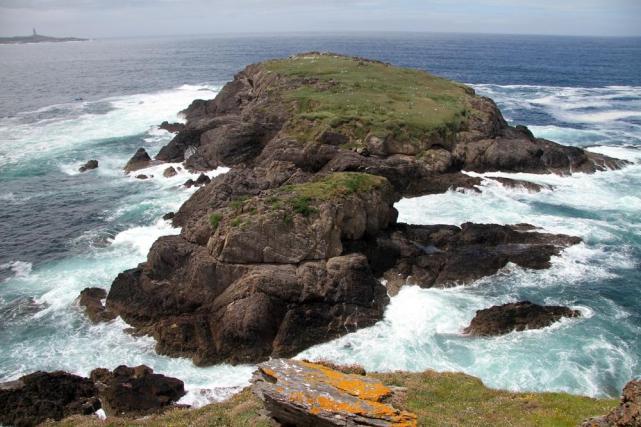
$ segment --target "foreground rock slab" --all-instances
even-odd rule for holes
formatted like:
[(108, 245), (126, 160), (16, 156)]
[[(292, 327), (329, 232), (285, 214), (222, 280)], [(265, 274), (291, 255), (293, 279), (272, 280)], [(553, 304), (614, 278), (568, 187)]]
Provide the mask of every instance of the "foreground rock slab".
[(259, 365), (258, 370), (254, 375), (252, 390), (264, 403), (267, 410), (274, 419), (283, 425), (310, 426), (417, 426), (417, 419), (414, 414), (396, 409), (385, 401), (393, 395), (392, 390), (376, 379), (359, 375), (342, 373), (319, 364), (285, 359), (277, 359)]
[(48, 419), (58, 420), (76, 414), (86, 415), (91, 414), (101, 407), (100, 402), (96, 395), (96, 389), (92, 381), (86, 378), (59, 371), (49, 373), (39, 371), (22, 377), (15, 381), (0, 384), (0, 424), (4, 425), (25, 426), (34, 426)]
[(582, 427), (641, 427), (641, 380), (632, 380), (624, 387), (620, 405), (607, 415), (586, 420), (582, 425)]
[(464, 333), (475, 336), (494, 336), (506, 334), (515, 331), (521, 331), (529, 329), (538, 329), (546, 327), (560, 320), (564, 317), (572, 318), (581, 316), (581, 312), (562, 306), (541, 306), (527, 301), (512, 303), (477, 311), (475, 316), (468, 327), (464, 329)]

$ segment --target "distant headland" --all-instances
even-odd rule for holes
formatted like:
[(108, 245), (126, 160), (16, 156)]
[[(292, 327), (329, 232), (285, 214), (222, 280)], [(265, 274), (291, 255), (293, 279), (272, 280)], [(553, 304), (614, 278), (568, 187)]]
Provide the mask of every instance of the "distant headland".
[(28, 36), (2, 37), (0, 37), (0, 44), (20, 44), (31, 43), (54, 42), (59, 42), (82, 41), (86, 41), (89, 39), (70, 37), (52, 37), (50, 36), (38, 35), (34, 27), (32, 35)]

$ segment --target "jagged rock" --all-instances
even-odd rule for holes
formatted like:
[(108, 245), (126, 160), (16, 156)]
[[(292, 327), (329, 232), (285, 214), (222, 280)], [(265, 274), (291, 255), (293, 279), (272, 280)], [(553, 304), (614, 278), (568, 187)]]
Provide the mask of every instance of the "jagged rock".
[(106, 300), (107, 294), (106, 290), (99, 288), (86, 288), (80, 293), (79, 300), (79, 305), (84, 308), (86, 314), (92, 322), (96, 323), (113, 320), (116, 316), (105, 308), (102, 301)]
[(163, 176), (166, 177), (172, 177), (178, 174), (175, 168), (171, 166), (170, 166), (163, 171)]
[(203, 173), (202, 172), (196, 180), (194, 185), (199, 186), (210, 184), (211, 180), (208, 176)]
[(346, 251), (365, 253), (376, 276), (384, 276), (387, 281), (388, 292), (394, 296), (402, 286), (408, 283), (426, 288), (433, 287), (445, 287), (469, 283), (484, 277), (494, 274), (510, 262), (525, 268), (538, 269), (549, 268), (551, 256), (558, 255), (563, 248), (579, 243), (581, 239), (576, 237), (533, 232), (534, 227), (526, 224), (508, 226), (465, 223), (460, 227), (445, 225), (417, 225), (397, 224), (373, 238), (349, 243)]
[(164, 215), (163, 216), (163, 220), (171, 220), (175, 217), (175, 213), (174, 212), (170, 212)]
[(39, 371), (22, 377), (15, 381), (0, 384), (0, 423), (4, 425), (13, 425), (21, 427), (34, 426), (48, 419), (59, 420), (71, 415), (78, 414), (86, 415), (91, 414), (101, 407), (100, 402), (96, 396), (96, 389), (92, 381), (88, 379), (60, 371), (49, 373)]
[(528, 181), (509, 178), (499, 177), (491, 177), (490, 180), (498, 182), (505, 187), (518, 189), (521, 188), (526, 190), (532, 193), (537, 193), (543, 190), (553, 190), (553, 186), (543, 184), (539, 184)]
[(608, 414), (604, 416), (587, 419), (580, 427), (641, 427), (641, 380), (634, 380), (627, 383), (623, 390), (623, 394), (621, 398), (621, 402), (619, 406)]
[(171, 133), (177, 133), (185, 129), (185, 125), (184, 124), (175, 122), (176, 123), (170, 123), (167, 121), (163, 121), (159, 127), (159, 128), (167, 131)]
[(183, 382), (177, 379), (158, 374), (154, 374), (152, 369), (144, 365), (132, 368), (121, 365), (112, 371), (101, 368), (93, 370), (90, 375), (91, 380), (95, 383), (102, 406), (108, 416), (129, 415), (141, 416), (161, 411), (170, 407), (186, 393)]
[(252, 380), (252, 392), (262, 400), (269, 415), (277, 422), (283, 425), (310, 426), (417, 426), (417, 418), (415, 414), (397, 409), (386, 402), (393, 394), (392, 390), (377, 380), (366, 376), (342, 373), (319, 364), (285, 359), (276, 359), (259, 365)]
[(99, 164), (100, 163), (96, 160), (88, 160), (84, 165), (79, 168), (79, 172), (86, 172), (86, 171), (98, 168)]
[(559, 320), (564, 317), (578, 317), (582, 314), (576, 310), (561, 306), (541, 306), (527, 301), (512, 303), (477, 311), (475, 316), (468, 327), (464, 329), (463, 333), (475, 336), (494, 336), (506, 334), (515, 331), (521, 331), (529, 329), (537, 329), (546, 327)]
[(183, 184), (184, 187), (189, 188), (193, 187), (195, 185), (195, 181), (194, 180), (190, 178)]
[(124, 171), (127, 173), (148, 167), (151, 165), (151, 159), (148, 154), (144, 148), (139, 148), (136, 152), (127, 163), (124, 167)]

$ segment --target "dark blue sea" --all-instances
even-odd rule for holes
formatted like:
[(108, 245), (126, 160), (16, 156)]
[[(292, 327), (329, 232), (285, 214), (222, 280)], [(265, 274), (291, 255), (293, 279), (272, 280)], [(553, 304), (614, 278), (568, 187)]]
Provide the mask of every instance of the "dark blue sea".
[[(163, 165), (146, 172), (154, 177), (143, 182), (123, 175), (121, 167), (139, 146), (155, 154), (172, 136), (156, 126), (164, 120), (180, 120), (178, 113), (195, 98), (213, 98), (222, 85), (247, 64), (306, 51), (327, 51), (362, 56), (420, 69), (472, 85), (478, 93), (495, 98), (509, 122), (528, 125), (536, 135), (632, 161), (626, 169), (585, 176), (523, 175), (529, 180), (553, 185), (554, 190), (534, 194), (487, 183), (479, 194), (454, 192), (399, 201), (400, 220), (420, 224), (473, 222), (512, 223), (529, 222), (546, 230), (581, 236), (585, 242), (563, 252), (546, 271), (527, 271), (513, 265), (471, 286), (442, 290), (407, 287), (392, 300), (384, 319), (376, 325), (303, 352), (302, 356), (360, 363), (370, 370), (425, 370), (462, 371), (480, 377), (488, 386), (518, 390), (555, 390), (593, 396), (616, 396), (627, 381), (641, 372), (641, 38), (602, 38), (397, 33), (377, 34), (246, 36), (200, 36), (173, 38), (110, 39), (54, 44), (0, 45), (0, 381), (14, 379), (30, 371), (62, 369), (86, 375), (92, 368), (145, 363), (160, 372), (184, 379), (189, 391), (183, 402), (200, 404), (228, 396), (247, 383), (253, 366), (197, 368), (188, 360), (155, 355), (153, 338), (128, 336), (123, 321), (91, 326), (74, 302), (80, 290), (89, 286), (108, 287), (118, 273), (143, 261), (151, 244), (158, 236), (180, 232), (161, 219), (164, 213), (176, 210), (193, 192), (180, 186), (190, 175), (184, 171), (174, 178), (162, 178)], [(538, 330), (479, 340), (460, 335), (478, 309), (523, 299), (578, 308), (584, 316)], [(76, 169), (88, 159), (99, 159), (99, 169), (80, 175)]]

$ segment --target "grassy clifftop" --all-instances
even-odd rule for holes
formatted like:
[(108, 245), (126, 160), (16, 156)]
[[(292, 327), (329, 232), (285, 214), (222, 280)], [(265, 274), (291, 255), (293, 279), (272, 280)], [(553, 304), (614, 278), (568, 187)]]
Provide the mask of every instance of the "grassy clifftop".
[(290, 87), (281, 94), (285, 100), (295, 102), (294, 116), (289, 125), (293, 135), (300, 136), (300, 140), (308, 140), (311, 133), (329, 129), (340, 131), (352, 140), (361, 139), (370, 133), (380, 137), (391, 134), (398, 140), (409, 140), (436, 133), (444, 133), (457, 130), (470, 111), (466, 101), (469, 91), (465, 86), (417, 70), (394, 67), (384, 63), (328, 54), (304, 54), (285, 59), (268, 61), (262, 65), (269, 72), (304, 81), (302, 85)]
[[(479, 379), (461, 373), (439, 373), (427, 371), (422, 373), (367, 374), (378, 378), (388, 385), (406, 387), (407, 391), (393, 402), (396, 407), (413, 412), (418, 415), (418, 426), (485, 426), (489, 427), (508, 426), (547, 426), (552, 427), (577, 426), (586, 418), (606, 413), (617, 406), (618, 400), (594, 399), (560, 393), (516, 393), (490, 389), (484, 386)], [(73, 417), (56, 424), (63, 426), (208, 426), (218, 427), (270, 426), (270, 421), (260, 414), (263, 407), (261, 402), (247, 389), (228, 401), (210, 405), (194, 410), (174, 410), (167, 413), (138, 420), (111, 418), (107, 423), (86, 417)]]

